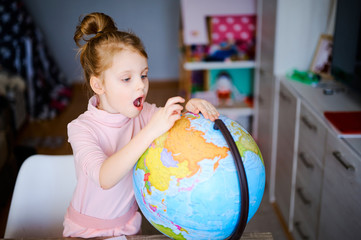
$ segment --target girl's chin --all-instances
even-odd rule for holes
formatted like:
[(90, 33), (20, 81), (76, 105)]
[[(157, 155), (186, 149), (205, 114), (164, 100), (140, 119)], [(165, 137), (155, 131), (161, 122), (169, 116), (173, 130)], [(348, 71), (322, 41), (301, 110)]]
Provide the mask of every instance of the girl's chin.
[(138, 107), (133, 111), (128, 113), (127, 116), (128, 117), (130, 118), (134, 118), (138, 116), (141, 112), (143, 108), (144, 107)]

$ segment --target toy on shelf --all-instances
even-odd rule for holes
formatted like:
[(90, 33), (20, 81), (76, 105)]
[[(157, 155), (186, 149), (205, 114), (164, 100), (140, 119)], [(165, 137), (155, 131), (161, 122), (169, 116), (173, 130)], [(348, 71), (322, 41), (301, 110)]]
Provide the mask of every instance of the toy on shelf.
[(216, 106), (219, 107), (233, 107), (239, 105), (247, 105), (252, 106), (247, 103), (252, 97), (253, 88), (251, 71), (248, 69), (223, 69), (219, 70), (213, 70), (207, 71), (207, 74), (200, 75), (201, 71), (193, 71), (192, 74), (193, 77), (192, 82), (192, 97), (202, 98), (206, 99)]
[(222, 42), (218, 44), (212, 44), (209, 51), (208, 55), (203, 59), (206, 61), (225, 61), (238, 60), (239, 51), (233, 40), (229, 39), (229, 40)]
[(227, 105), (228, 106), (232, 105), (232, 101), (231, 96), (233, 87), (232, 80), (229, 74), (225, 72), (221, 72), (217, 78), (216, 81), (216, 90), (217, 96), (221, 104)]
[(207, 16), (208, 34), (209, 37), (208, 44), (195, 44), (189, 46), (188, 53), (188, 61), (229, 61), (252, 60), (255, 58), (255, 48), (256, 36), (255, 32), (256, 20), (256, 15), (238, 15), (234, 16)]

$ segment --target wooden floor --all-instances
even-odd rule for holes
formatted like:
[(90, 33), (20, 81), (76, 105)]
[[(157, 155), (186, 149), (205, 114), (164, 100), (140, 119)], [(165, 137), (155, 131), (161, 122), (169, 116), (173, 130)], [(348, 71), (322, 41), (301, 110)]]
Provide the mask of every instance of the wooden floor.
[[(88, 95), (83, 84), (73, 84), (73, 95), (70, 103), (65, 110), (52, 120), (44, 121), (32, 121), (25, 124), (17, 137), (17, 144), (24, 146), (35, 147), (37, 154), (61, 155), (72, 154), (72, 150), (67, 140), (67, 124), (86, 110), (88, 101)], [(154, 103), (158, 106), (164, 106), (168, 98), (174, 96), (178, 95), (178, 81), (173, 81), (159, 82), (151, 82), (147, 100), (150, 103)], [(4, 235), (9, 207), (11, 200), (10, 198), (6, 207), (0, 209), (0, 238)]]

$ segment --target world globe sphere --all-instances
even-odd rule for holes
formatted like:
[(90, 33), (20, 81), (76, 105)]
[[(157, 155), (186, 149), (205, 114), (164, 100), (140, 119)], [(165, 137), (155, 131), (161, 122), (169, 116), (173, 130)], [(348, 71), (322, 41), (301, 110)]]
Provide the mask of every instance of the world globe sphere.
[[(228, 239), (236, 229), (241, 213), (241, 187), (234, 158), (226, 141), (220, 130), (214, 127), (215, 123), (205, 118), (200, 114), (195, 114), (187, 112), (179, 119), (169, 131), (157, 138), (153, 142), (140, 158), (133, 170), (133, 181), (135, 197), (140, 209), (147, 220), (158, 230), (173, 239)], [(247, 222), (253, 217), (260, 205), (263, 196), (265, 185), (265, 171), (264, 162), (260, 150), (251, 135), (238, 123), (222, 115), (219, 117), (230, 132), (242, 160), (247, 180), (249, 203)]]

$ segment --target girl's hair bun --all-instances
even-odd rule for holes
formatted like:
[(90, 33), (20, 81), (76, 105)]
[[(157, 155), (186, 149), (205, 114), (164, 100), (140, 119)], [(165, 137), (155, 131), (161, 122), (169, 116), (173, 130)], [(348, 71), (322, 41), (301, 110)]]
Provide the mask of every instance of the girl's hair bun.
[(98, 34), (114, 31), (117, 31), (117, 28), (112, 18), (105, 14), (103, 13), (95, 12), (87, 15), (82, 19), (80, 19), (79, 23), (76, 28), (76, 30), (74, 36), (74, 40), (78, 47), (81, 47), (81, 40), (88, 41), (93, 37), (96, 37), (97, 33)]

